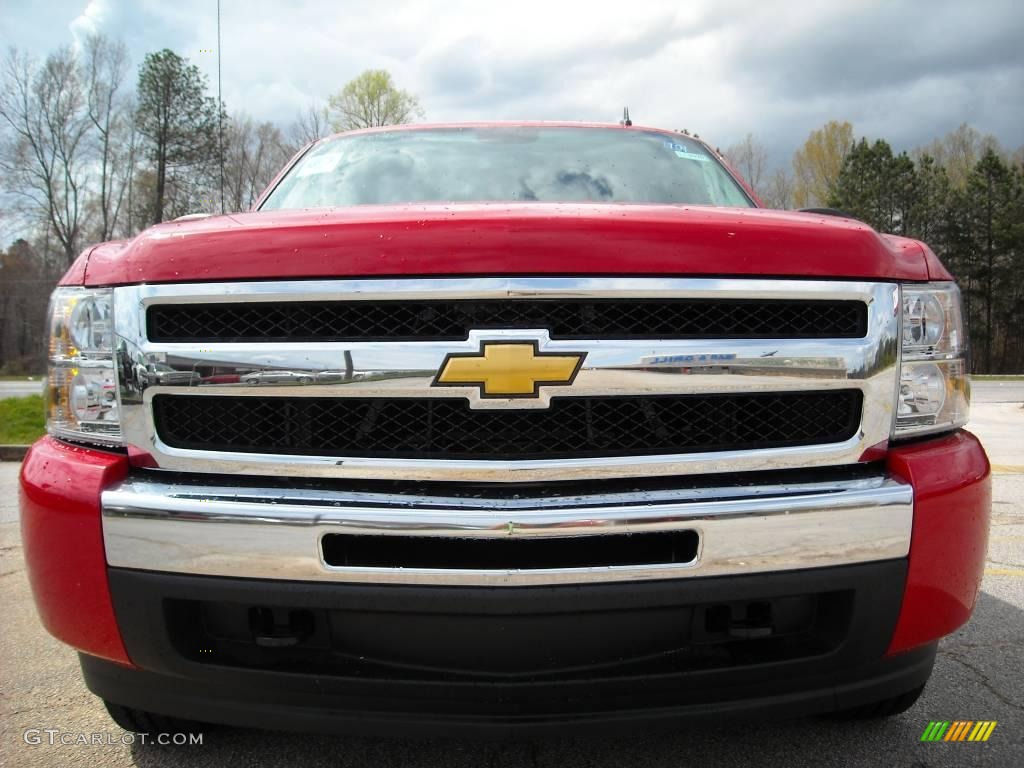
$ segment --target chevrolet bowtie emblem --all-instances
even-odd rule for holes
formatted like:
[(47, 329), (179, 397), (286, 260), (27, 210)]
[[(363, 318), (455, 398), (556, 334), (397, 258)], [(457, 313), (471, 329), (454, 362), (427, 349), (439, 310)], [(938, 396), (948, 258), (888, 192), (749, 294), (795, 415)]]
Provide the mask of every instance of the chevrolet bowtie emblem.
[(484, 341), (479, 352), (448, 354), (433, 382), (433, 386), (478, 386), (482, 397), (501, 398), (538, 398), (541, 385), (571, 385), (580, 369), (587, 353), (540, 353), (537, 341)]

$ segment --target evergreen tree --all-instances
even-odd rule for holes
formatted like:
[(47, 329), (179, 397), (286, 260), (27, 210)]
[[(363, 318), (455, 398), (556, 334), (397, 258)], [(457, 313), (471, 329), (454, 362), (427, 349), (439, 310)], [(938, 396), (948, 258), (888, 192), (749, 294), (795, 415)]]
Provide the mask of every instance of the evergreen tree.
[(950, 196), (950, 182), (945, 168), (937, 163), (931, 155), (923, 154), (916, 164), (916, 194), (909, 208), (904, 230), (904, 235), (925, 241), (937, 252), (944, 250), (949, 236), (948, 227), (948, 219)]
[(843, 210), (867, 223), (878, 231), (904, 235), (912, 219), (912, 212), (918, 204), (918, 181), (913, 161), (904, 153), (894, 157), (890, 144), (880, 139), (870, 144), (863, 138), (851, 148), (844, 161), (828, 204)]
[(138, 130), (149, 142), (148, 152), (155, 171), (152, 211), (153, 222), (163, 221), (169, 184), (176, 170), (186, 168), (198, 177), (204, 177), (219, 166), (218, 133), (218, 107), (216, 101), (206, 95), (207, 81), (197, 67), (168, 49), (147, 54), (139, 70), (137, 120)]
[[(997, 371), (995, 353), (998, 342), (1009, 334), (1019, 335), (1019, 326), (1013, 324), (1015, 317), (1019, 321), (1020, 290), (1018, 285), (1024, 265), (1021, 252), (1024, 247), (1024, 226), (1020, 223), (1024, 211), (1024, 190), (1020, 170), (1010, 168), (996, 152), (989, 148), (969, 173), (963, 198), (965, 223), (968, 229), (964, 242), (969, 252), (967, 269), (972, 291), (980, 301), (981, 307), (974, 307), (972, 314), (974, 339), (981, 352), (981, 363), (986, 371)], [(1014, 345), (1007, 339), (1003, 345), (1008, 349)]]

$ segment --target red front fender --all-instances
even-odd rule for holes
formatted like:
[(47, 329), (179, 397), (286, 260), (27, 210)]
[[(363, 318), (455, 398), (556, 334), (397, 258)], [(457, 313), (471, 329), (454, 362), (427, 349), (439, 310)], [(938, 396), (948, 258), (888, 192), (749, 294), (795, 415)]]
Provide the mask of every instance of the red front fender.
[(968, 621), (973, 610), (983, 575), (986, 557), (991, 505), (991, 479), (988, 459), (978, 439), (971, 433), (961, 430), (949, 436), (897, 448), (889, 452), (887, 462), (889, 472), (911, 483), (914, 489), (914, 515), (907, 579), (901, 611), (888, 653), (892, 654), (931, 642), (954, 631)]
[(116, 621), (109, 591), (101, 521), (101, 493), (106, 487), (126, 477), (128, 466), (127, 455), (70, 446), (45, 436), (33, 445), (24, 460), (21, 472), (21, 531), (29, 581), (40, 617), (45, 628), (58, 639), (86, 653), (130, 665)]

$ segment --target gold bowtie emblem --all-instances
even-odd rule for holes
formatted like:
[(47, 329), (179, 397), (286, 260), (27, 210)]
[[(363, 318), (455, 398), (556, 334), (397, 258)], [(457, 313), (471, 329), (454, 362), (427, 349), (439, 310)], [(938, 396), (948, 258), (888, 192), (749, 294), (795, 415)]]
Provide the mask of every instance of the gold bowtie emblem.
[(580, 369), (586, 353), (540, 353), (536, 341), (526, 342), (486, 341), (478, 353), (449, 353), (432, 385), (439, 386), (478, 385), (482, 397), (538, 397), (541, 385), (567, 385), (572, 383)]

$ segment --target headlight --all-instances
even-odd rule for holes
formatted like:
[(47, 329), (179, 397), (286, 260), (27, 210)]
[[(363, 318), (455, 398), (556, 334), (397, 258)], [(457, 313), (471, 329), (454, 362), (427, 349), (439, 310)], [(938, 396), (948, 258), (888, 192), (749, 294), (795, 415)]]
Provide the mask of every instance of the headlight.
[(953, 429), (966, 423), (969, 411), (969, 387), (966, 361), (967, 345), (962, 318), (959, 289), (953, 283), (936, 283), (927, 285), (904, 285), (901, 290), (902, 314), (902, 357), (894, 432), (894, 438)]
[(47, 390), (47, 430), (55, 437), (105, 445), (121, 445), (117, 384), (113, 352), (112, 289), (91, 289), (75, 287), (56, 288), (51, 298), (49, 313), (50, 330)]

